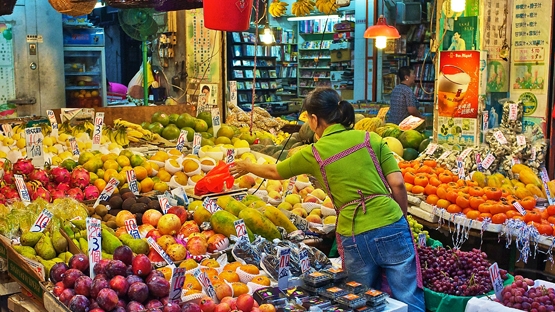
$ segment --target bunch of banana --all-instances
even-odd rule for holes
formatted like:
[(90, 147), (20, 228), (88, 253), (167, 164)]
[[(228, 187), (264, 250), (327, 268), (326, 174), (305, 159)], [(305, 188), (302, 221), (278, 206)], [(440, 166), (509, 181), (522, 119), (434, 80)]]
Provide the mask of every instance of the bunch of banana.
[(17, 126), (12, 127), (12, 134), (17, 134), (24, 131), (25, 127), (24, 123), (20, 123), (16, 125)]
[(273, 0), (269, 7), (269, 13), (275, 18), (283, 16), (286, 12), (286, 6), (288, 6), (288, 3), (284, 2), (282, 2), (279, 0)]
[(336, 5), (336, 0), (316, 0), (315, 4), (317, 9), (321, 12), (327, 15), (332, 14), (337, 12), (338, 8), (337, 3)]
[(73, 130), (73, 126), (71, 125), (70, 125), (69, 121), (66, 120), (60, 124), (58, 129), (59, 133), (61, 133), (72, 134)]
[(52, 128), (50, 124), (42, 123), (38, 124), (38, 125), (41, 129), (43, 136), (48, 136), (52, 132)]
[(123, 127), (127, 128), (127, 134), (131, 142), (140, 142), (141, 139), (148, 141), (152, 141), (154, 138), (154, 133), (148, 130), (143, 128), (138, 124), (134, 123), (118, 118), (119, 119), (114, 120), (114, 126), (119, 127)]
[(298, 0), (292, 4), (292, 13), (296, 16), (305, 16), (309, 15), (311, 10), (313, 10), (315, 6), (315, 2), (311, 0)]
[(119, 126), (114, 129), (110, 129), (109, 133), (109, 137), (111, 141), (116, 143), (124, 147), (128, 146), (130, 142), (130, 140), (127, 135), (127, 128), (122, 126)]

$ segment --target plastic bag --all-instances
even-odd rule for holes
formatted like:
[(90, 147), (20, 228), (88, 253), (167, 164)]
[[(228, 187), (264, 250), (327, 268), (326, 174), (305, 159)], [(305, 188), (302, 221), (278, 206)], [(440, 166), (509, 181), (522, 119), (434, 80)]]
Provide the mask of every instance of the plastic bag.
[[(137, 72), (128, 84), (128, 88), (127, 93), (130, 97), (137, 99), (143, 99), (144, 95), (143, 74), (143, 63)], [(154, 76), (152, 72), (151, 66), (149, 62), (147, 62), (147, 88), (155, 81)]]
[(229, 169), (229, 164), (224, 163), (223, 161), (219, 161), (217, 165), (204, 177), (197, 182), (194, 189), (195, 195), (205, 195), (205, 194), (222, 192), (224, 189), (224, 182), (228, 189), (232, 187), (234, 182), (234, 177), (230, 174)]

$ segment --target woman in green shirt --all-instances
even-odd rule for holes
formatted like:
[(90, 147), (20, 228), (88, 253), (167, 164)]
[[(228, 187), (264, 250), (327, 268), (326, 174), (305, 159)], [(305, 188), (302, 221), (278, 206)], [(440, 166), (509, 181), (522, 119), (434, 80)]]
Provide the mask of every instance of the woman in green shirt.
[(265, 178), (280, 180), (303, 174), (310, 174), (326, 187), (327, 194), (333, 202), (338, 215), (336, 227), (338, 249), (343, 261), (343, 265), (351, 279), (380, 290), (382, 273), (386, 275), (393, 297), (407, 304), (410, 311), (424, 311), (424, 298), (419, 265), (411, 232), (405, 217), (407, 209), (407, 195), (403, 178), (391, 151), (377, 134), (352, 129), (354, 122), (354, 110), (350, 103), (342, 100), (336, 91), (330, 88), (320, 88), (311, 92), (305, 100), (304, 106), (308, 114), (308, 124), (319, 138), (318, 142), (304, 148), (289, 158), (278, 164), (257, 164), (247, 161), (238, 161), (230, 168), (230, 172), (236, 177), (249, 173)]

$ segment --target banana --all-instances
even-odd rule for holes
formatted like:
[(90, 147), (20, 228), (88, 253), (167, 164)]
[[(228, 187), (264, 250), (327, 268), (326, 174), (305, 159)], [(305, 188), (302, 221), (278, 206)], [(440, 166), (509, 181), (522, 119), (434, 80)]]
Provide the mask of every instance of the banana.
[(141, 139), (139, 138), (143, 138), (144, 134), (141, 132), (131, 128), (127, 128), (127, 136), (131, 137), (135, 137)]
[(273, 0), (269, 8), (269, 13), (274, 17), (279, 17), (283, 16), (286, 12), (286, 7), (288, 4), (289, 3), (278, 1), (280, 0)]

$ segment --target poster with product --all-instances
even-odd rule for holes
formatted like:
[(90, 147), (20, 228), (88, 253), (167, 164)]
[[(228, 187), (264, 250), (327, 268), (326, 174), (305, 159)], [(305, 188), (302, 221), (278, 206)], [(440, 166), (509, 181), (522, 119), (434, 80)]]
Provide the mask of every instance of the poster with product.
[(437, 88), (437, 113), (435, 117), (437, 121), (437, 142), (465, 146), (475, 145), (479, 143), (480, 124), (479, 119), (483, 104), (483, 97), (486, 87), (486, 51), (441, 51)]

